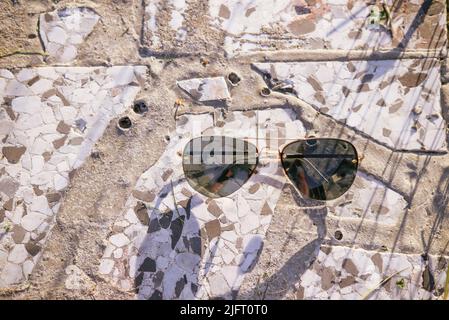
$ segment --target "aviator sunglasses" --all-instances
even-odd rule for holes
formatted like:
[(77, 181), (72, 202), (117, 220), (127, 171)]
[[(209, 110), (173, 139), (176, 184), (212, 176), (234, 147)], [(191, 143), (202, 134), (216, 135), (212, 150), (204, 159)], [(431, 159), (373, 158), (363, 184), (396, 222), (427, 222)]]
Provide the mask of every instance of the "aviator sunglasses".
[[(279, 148), (278, 152), (283, 170), (288, 179), (304, 198), (324, 201), (333, 200), (343, 195), (353, 184), (358, 169), (358, 156), (355, 147), (349, 142), (341, 139), (323, 138), (308, 138), (295, 140)], [(198, 192), (210, 198), (218, 198), (230, 195), (242, 187), (254, 173), (259, 162), (259, 150), (255, 145), (243, 139), (224, 136), (200, 136), (190, 140), (184, 148), (182, 165), (185, 176), (190, 186)]]

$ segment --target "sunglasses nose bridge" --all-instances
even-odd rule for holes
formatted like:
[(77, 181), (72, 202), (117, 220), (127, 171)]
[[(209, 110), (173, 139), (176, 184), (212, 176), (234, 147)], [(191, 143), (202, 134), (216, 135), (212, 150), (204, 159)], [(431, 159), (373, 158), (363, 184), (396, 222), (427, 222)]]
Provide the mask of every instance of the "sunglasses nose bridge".
[(261, 166), (262, 165), (267, 165), (272, 162), (280, 160), (281, 154), (279, 150), (273, 150), (266, 147), (263, 147), (258, 153), (257, 157), (259, 158)]

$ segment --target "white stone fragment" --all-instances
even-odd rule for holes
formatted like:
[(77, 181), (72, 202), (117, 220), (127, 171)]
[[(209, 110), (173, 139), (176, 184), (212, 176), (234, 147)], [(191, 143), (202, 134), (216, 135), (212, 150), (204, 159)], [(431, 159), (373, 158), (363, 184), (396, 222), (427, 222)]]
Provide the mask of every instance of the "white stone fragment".
[(83, 7), (77, 8), (67, 8), (51, 12), (43, 13), (39, 16), (40, 34), (46, 50), (55, 61), (65, 63), (73, 61), (77, 55), (77, 46), (81, 44), (93, 30), (100, 17), (93, 9)]
[(56, 26), (49, 31), (47, 35), (47, 38), (49, 42), (53, 42), (59, 44), (64, 45), (67, 39), (67, 34), (63, 28)]
[(26, 279), (31, 273), (35, 265), (31, 260), (28, 260), (23, 263), (23, 273)]
[(99, 272), (102, 274), (108, 274), (111, 272), (114, 265), (114, 261), (110, 259), (103, 259), (100, 264), (99, 268)]
[(42, 224), (42, 223), (46, 218), (46, 216), (42, 214), (34, 212), (31, 212), (22, 218), (21, 223), (22, 227), (26, 230), (31, 232), (35, 230), (38, 226)]
[(12, 109), (16, 112), (21, 113), (34, 114), (39, 111), (41, 103), (41, 99), (37, 96), (22, 96), (15, 98), (11, 103)]
[(14, 246), (13, 250), (9, 253), (8, 259), (9, 261), (14, 263), (19, 264), (23, 263), (28, 256), (28, 252), (26, 250), (24, 245), (23, 244), (19, 244), (15, 246)]
[(64, 177), (59, 174), (55, 174), (53, 180), (54, 185), (54, 189), (59, 191), (62, 190), (67, 187), (68, 183), (69, 183), (68, 179)]
[(110, 238), (111, 243), (117, 247), (122, 247), (130, 242), (129, 238), (124, 235), (123, 233), (119, 233), (112, 236)]
[[(23, 69), (18, 72), (16, 78), (17, 80), (21, 82), (25, 82), (32, 79), (34, 76), (35, 78), (35, 71), (32, 69), (26, 68), (28, 69)], [(14, 78), (13, 76), (12, 78)]]
[(45, 93), (45, 92), (50, 90), (53, 86), (53, 81), (46, 79), (40, 79), (30, 87), (34, 94), (39, 95)]
[(216, 273), (209, 278), (209, 288), (212, 295), (212, 297), (220, 297), (225, 296), (229, 294), (230, 288), (226, 280), (222, 274), (220, 273)]
[(123, 253), (123, 249), (119, 248), (115, 250), (113, 254), (114, 256), (114, 258), (118, 259), (122, 257)]
[(191, 95), (195, 99), (199, 101), (225, 100), (230, 98), (230, 94), (225, 79), (222, 77), (215, 77), (213, 78), (202, 78), (192, 79), (177, 81), (177, 85)]
[(22, 268), (16, 264), (12, 263), (7, 263), (0, 274), (0, 283), (5, 283), (6, 285), (10, 285), (19, 283), (23, 278)]
[(7, 79), (12, 79), (16, 78), (14, 76), (10, 71), (5, 69), (1, 69), (0, 72), (0, 77)]

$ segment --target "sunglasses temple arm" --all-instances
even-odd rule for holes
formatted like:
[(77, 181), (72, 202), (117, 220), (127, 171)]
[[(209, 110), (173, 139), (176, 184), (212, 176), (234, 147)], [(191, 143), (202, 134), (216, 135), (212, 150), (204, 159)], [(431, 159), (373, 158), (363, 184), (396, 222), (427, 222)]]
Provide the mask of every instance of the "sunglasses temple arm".
[(350, 155), (340, 154), (310, 154), (306, 155), (302, 154), (286, 154), (285, 153), (284, 158), (290, 159), (309, 158), (346, 158), (353, 159), (354, 157)]
[[(235, 167), (236, 165), (249, 164), (247, 163), (237, 163), (242, 159), (236, 159), (231, 163), (227, 163), (228, 169), (231, 168)], [(203, 173), (207, 173), (216, 169), (214, 168), (210, 168), (208, 169), (203, 169), (202, 171)], [(247, 160), (251, 159), (252, 161), (252, 158), (247, 158), (243, 160)], [(253, 163), (248, 163), (251, 164), (256, 164), (257, 162), (257, 161)], [(258, 159), (256, 158), (255, 158), (256, 160)]]
[[(351, 155), (341, 154), (307, 154), (308, 155), (301, 154), (297, 153), (299, 154), (284, 154), (284, 158), (292, 159), (299, 158), (351, 158), (355, 158)], [(250, 155), (250, 153), (246, 152), (242, 153), (237, 151), (229, 152), (222, 151), (220, 152), (216, 152), (216, 154), (221, 155)], [(190, 151), (189, 155), (202, 154), (202, 152), (194, 153), (196, 152)]]

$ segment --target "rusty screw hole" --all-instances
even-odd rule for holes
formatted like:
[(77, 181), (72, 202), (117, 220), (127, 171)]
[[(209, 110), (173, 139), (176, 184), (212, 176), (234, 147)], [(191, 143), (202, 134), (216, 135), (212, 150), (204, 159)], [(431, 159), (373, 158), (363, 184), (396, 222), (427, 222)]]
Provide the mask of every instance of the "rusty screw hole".
[(120, 118), (118, 122), (119, 128), (124, 129), (128, 129), (132, 126), (132, 122), (130, 118), (126, 116), (121, 118)]
[(141, 101), (136, 101), (133, 106), (133, 111), (138, 114), (142, 114), (147, 112), (148, 111), (148, 107), (145, 101), (139, 100)]
[(341, 240), (343, 237), (343, 235), (341, 231), (340, 230), (336, 230), (338, 231), (335, 231), (334, 236), (337, 240)]
[(228, 74), (228, 79), (231, 84), (235, 86), (241, 81), (241, 78), (234, 72), (232, 72)]
[(271, 90), (269, 88), (265, 87), (266, 88), (263, 88), (260, 92), (261, 95), (267, 97), (265, 96), (269, 96), (271, 94)]

